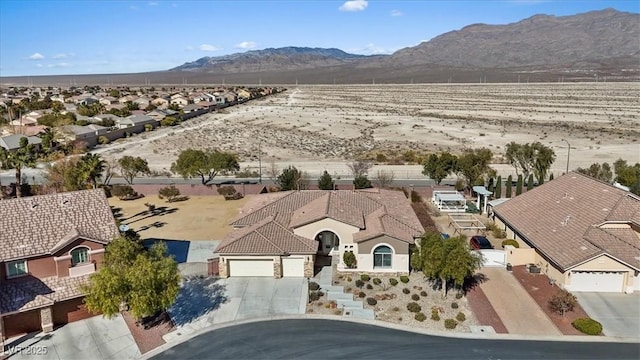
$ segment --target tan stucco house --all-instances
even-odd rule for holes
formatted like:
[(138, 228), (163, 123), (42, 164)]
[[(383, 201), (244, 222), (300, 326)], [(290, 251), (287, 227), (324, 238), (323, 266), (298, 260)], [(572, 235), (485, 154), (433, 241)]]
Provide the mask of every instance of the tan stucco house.
[(506, 230), (508, 238), (517, 240), (521, 248), (506, 247), (507, 262), (513, 265), (532, 264), (539, 266), (544, 273), (559, 286), (571, 291), (610, 292), (640, 292), (640, 197), (631, 193), (579, 173), (571, 172), (494, 207), (494, 222)]
[(92, 316), (84, 306), (81, 285), (87, 283), (89, 275), (100, 269), (106, 245), (120, 234), (103, 190), (96, 189), (4, 200), (0, 201), (0, 342), (10, 337), (41, 330), (48, 333), (55, 326)]
[[(304, 190), (257, 195), (244, 207), (239, 216), (231, 225), (235, 228), (215, 251), (219, 254), (220, 276), (237, 276), (311, 277), (316, 256), (339, 256), (338, 270), (378, 273), (409, 273), (409, 248), (424, 231), (408, 200), (402, 192), (376, 189), (359, 191), (345, 190), (326, 191), (320, 190)], [(348, 269), (342, 261), (344, 252), (354, 252), (358, 263), (355, 268)]]

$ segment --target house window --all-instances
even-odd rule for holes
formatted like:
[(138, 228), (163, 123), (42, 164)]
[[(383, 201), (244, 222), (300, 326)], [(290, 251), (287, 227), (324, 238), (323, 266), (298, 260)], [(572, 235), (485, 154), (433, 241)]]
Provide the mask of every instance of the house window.
[(392, 264), (392, 251), (390, 247), (382, 245), (376, 248), (373, 253), (374, 257), (374, 268), (390, 268)]
[(71, 261), (72, 266), (79, 264), (88, 262), (88, 248), (84, 247), (80, 247), (75, 249), (71, 251), (71, 257), (72, 263)]
[(16, 261), (11, 261), (6, 263), (7, 277), (8, 278), (23, 276), (28, 274), (27, 264), (26, 260), (18, 260)]

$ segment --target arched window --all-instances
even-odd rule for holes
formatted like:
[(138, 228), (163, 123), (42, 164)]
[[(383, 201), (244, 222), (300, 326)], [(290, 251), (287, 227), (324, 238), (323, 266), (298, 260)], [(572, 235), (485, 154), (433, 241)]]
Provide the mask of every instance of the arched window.
[(373, 254), (374, 258), (374, 268), (391, 268), (392, 264), (392, 251), (390, 247), (383, 245), (376, 247)]
[(74, 266), (78, 264), (87, 263), (89, 260), (88, 248), (84, 247), (78, 247), (80, 248), (73, 249), (71, 252), (71, 262), (72, 266)]

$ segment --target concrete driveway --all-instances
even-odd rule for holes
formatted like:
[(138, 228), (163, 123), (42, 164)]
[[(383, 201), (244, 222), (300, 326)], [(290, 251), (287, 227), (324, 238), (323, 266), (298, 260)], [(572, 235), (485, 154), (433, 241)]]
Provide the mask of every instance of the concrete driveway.
[(184, 281), (176, 303), (169, 311), (177, 330), (164, 336), (165, 341), (170, 342), (174, 339), (212, 325), (239, 320), (274, 315), (305, 314), (308, 287), (306, 278), (286, 278), (278, 279), (263, 277), (239, 277), (225, 279), (205, 278), (201, 279), (197, 278)]
[(509, 334), (532, 335), (541, 335), (560, 336), (562, 334), (512, 274), (503, 268), (491, 267), (486, 267), (479, 270), (487, 277), (486, 281), (481, 283), (480, 287), (502, 321), (506, 328)]
[(640, 339), (640, 294), (636, 293), (631, 294), (611, 293), (581, 292), (576, 292), (573, 294), (577, 297), (580, 304), (590, 317), (601, 323), (603, 327), (603, 331), (606, 336), (631, 338)]
[(59, 328), (48, 334), (36, 333), (8, 340), (5, 344), (10, 360), (27, 359), (53, 359), (57, 360), (78, 359), (118, 359), (133, 359), (141, 357), (139, 350), (123, 318), (119, 314), (115, 319), (110, 320), (97, 316), (68, 324)]

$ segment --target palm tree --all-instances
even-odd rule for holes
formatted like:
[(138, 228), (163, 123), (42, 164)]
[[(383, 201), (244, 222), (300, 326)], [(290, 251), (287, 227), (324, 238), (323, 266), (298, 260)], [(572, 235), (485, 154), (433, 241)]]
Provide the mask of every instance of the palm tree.
[(89, 181), (94, 189), (97, 188), (97, 181), (101, 178), (103, 173), (105, 169), (106, 163), (98, 154), (87, 153), (80, 158), (80, 162), (79, 164), (83, 177)]
[(36, 165), (37, 151), (34, 145), (29, 143), (27, 137), (22, 137), (20, 140), (20, 145), (18, 149), (14, 151), (10, 151), (0, 146), (0, 164), (2, 168), (8, 168), (6, 169), (15, 168), (16, 190), (16, 197), (22, 197), (21, 187), (22, 181), (21, 170), (25, 167), (33, 167)]

